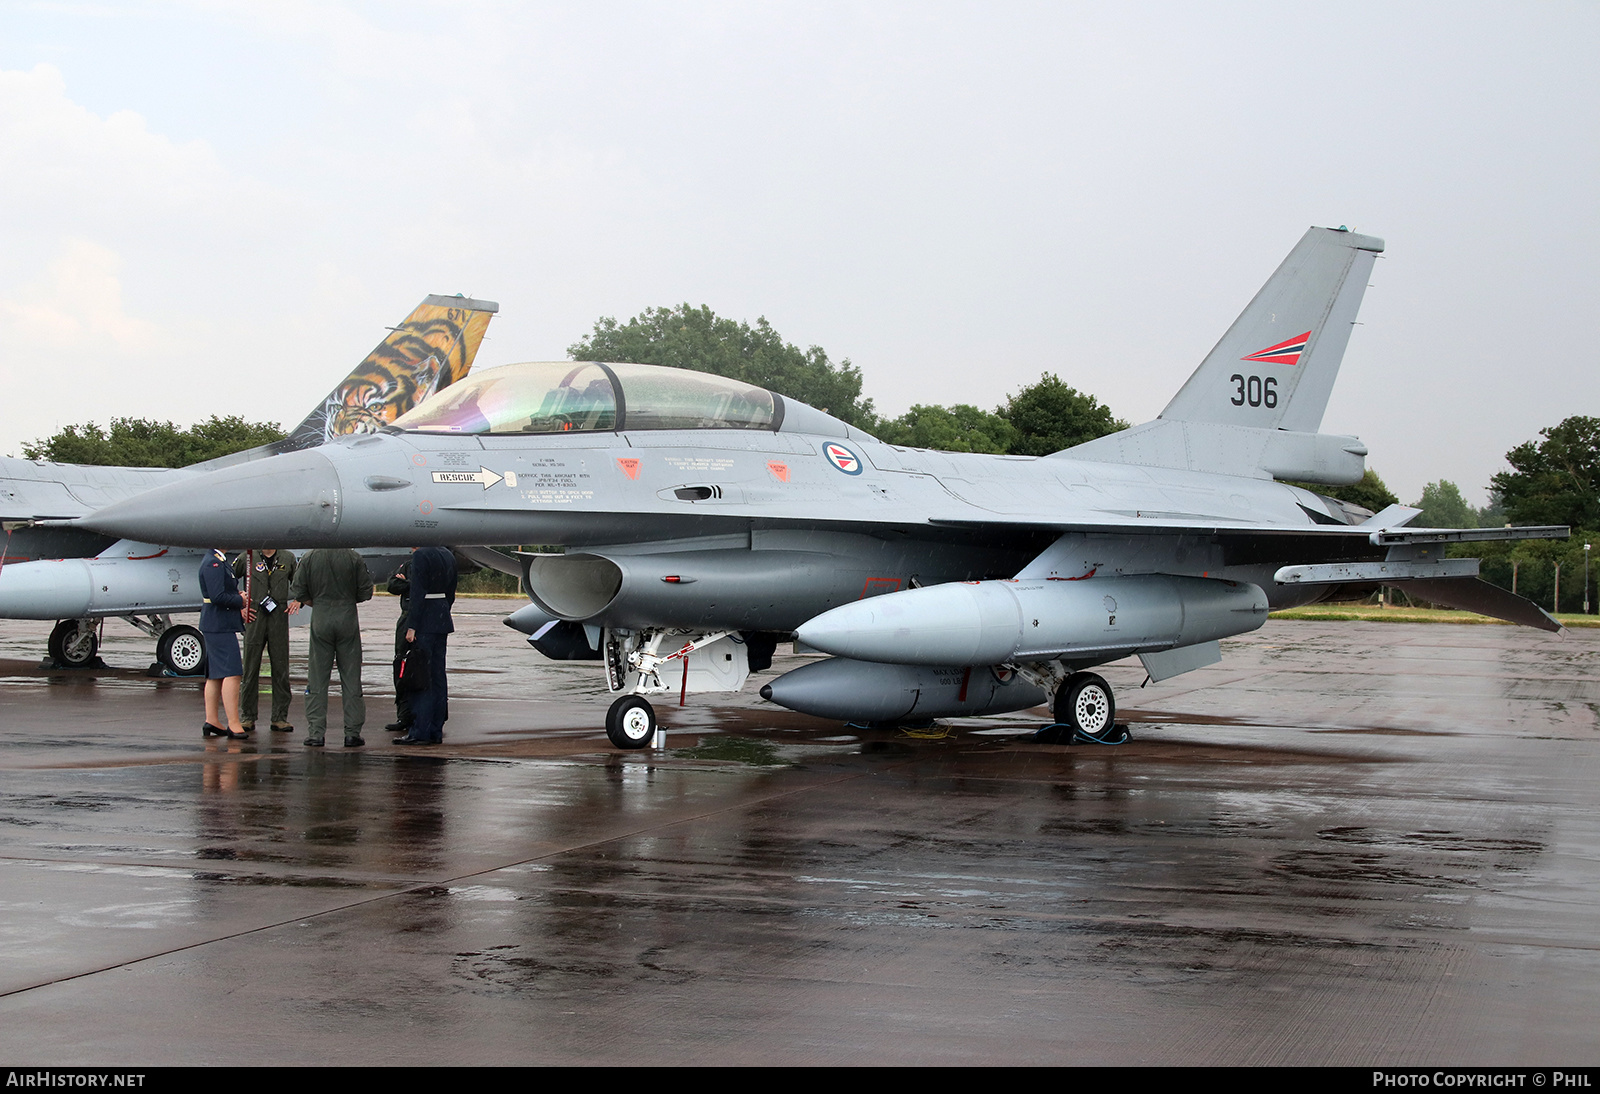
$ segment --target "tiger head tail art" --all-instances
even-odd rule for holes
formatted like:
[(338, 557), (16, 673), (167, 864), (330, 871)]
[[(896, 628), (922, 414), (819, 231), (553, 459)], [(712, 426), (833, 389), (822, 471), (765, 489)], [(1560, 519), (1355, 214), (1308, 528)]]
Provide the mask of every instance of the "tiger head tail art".
[(464, 297), (429, 295), (399, 326), (395, 327), (285, 440), (272, 447), (281, 452), (315, 446), (340, 435), (375, 431), (416, 406), (420, 401), (467, 376), (492, 316), (498, 312), (498, 304)]

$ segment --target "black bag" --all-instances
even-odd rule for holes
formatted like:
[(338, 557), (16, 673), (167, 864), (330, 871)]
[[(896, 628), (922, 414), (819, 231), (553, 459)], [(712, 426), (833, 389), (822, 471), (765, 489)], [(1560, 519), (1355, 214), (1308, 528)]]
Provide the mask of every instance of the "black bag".
[(403, 694), (413, 694), (426, 690), (429, 686), (430, 665), (427, 650), (413, 644), (407, 646), (403, 654), (394, 660), (394, 679), (396, 691)]

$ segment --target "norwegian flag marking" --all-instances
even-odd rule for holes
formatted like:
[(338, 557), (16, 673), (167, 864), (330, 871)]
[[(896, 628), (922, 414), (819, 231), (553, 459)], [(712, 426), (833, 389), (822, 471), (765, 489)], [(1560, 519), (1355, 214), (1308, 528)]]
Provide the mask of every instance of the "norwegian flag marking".
[(1309, 330), (1299, 335), (1240, 359), (1246, 361), (1293, 365), (1297, 364), (1308, 343), (1311, 334)]
[(859, 475), (862, 471), (862, 465), (860, 459), (849, 449), (839, 444), (829, 442), (824, 449), (827, 459), (839, 470), (850, 475)]

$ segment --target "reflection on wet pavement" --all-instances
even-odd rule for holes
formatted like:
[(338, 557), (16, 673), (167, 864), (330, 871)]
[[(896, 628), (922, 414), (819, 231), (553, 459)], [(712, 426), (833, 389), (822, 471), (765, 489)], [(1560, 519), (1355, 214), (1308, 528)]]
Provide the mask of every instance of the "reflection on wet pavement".
[[(1025, 737), (1039, 714), (956, 722), (942, 739), (844, 727), (770, 708), (752, 695), (661, 709), (669, 748), (623, 756), (605, 744), (595, 666), (542, 662), (485, 605), (461, 625), (450, 723), (445, 747), (413, 756), (369, 728), (367, 749), (308, 751), (295, 738), (202, 742), (194, 683), (141, 678), (145, 639), (106, 640), (108, 669), (81, 676), (40, 672), (34, 634), (7, 620), (0, 652), (0, 1049), (43, 1062), (858, 1062), (1537, 1063), (1590, 1057), (1600, 988), (1597, 638), (1489, 627), (1278, 622), (1226, 647), (1222, 664), (1141, 690), (1137, 663), (1108, 670), (1135, 739), (1121, 748), (1038, 745)], [(385, 651), (393, 605), (376, 600), (365, 617), (369, 648)], [(372, 718), (388, 717), (381, 661), (367, 670)]]

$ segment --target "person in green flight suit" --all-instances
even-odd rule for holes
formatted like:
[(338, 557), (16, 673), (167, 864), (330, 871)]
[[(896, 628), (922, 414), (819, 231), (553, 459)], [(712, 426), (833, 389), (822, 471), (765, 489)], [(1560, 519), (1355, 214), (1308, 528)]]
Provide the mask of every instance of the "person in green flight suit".
[(272, 696), (271, 707), (271, 730), (279, 732), (292, 732), (294, 728), (288, 721), (291, 694), (288, 647), (290, 587), (296, 568), (296, 557), (290, 552), (267, 548), (238, 554), (232, 567), (242, 592), (248, 587), (255, 614), (245, 626), (241, 704), (241, 720), (247, 732), (254, 730), (259, 707), (259, 675), (264, 649), (270, 660)]
[(307, 604), (315, 608), (311, 622), (307, 697), (305, 707), (307, 726), (306, 746), (322, 748), (326, 729), (328, 686), (333, 664), (338, 666), (342, 698), (345, 747), (356, 747), (366, 744), (361, 736), (365, 713), (361, 676), (362, 655), (357, 604), (373, 597), (373, 583), (365, 562), (356, 551), (345, 549), (315, 549), (300, 559), (291, 586), (291, 612)]

